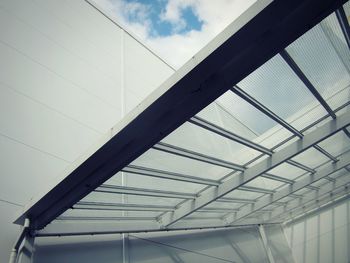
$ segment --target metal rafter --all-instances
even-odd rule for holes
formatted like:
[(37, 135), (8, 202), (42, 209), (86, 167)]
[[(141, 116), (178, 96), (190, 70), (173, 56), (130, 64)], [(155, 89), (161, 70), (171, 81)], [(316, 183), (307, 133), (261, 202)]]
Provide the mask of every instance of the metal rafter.
[[(94, 202), (82, 201), (73, 206), (72, 210), (91, 210), (114, 211), (149, 211), (156, 212), (173, 211), (177, 206), (155, 205), (143, 204), (121, 203), (116, 203)], [(225, 208), (207, 207), (197, 211), (197, 212), (214, 213), (226, 213), (230, 211), (232, 212), (236, 212), (239, 210), (230, 208)]]
[(208, 121), (204, 119), (197, 116), (193, 116), (188, 122), (203, 128), (214, 133), (231, 140), (244, 145), (250, 148), (265, 154), (270, 155), (272, 154), (272, 151), (269, 149), (251, 141), (239, 135), (233, 133)]
[(138, 195), (142, 196), (159, 197), (167, 198), (188, 199), (192, 199), (196, 197), (196, 194), (190, 193), (181, 192), (173, 191), (167, 191), (151, 189), (140, 188), (123, 186), (109, 185), (104, 184), (100, 186), (93, 192), (107, 193), (114, 194), (119, 194)]
[(235, 94), (241, 98), (246, 101), (261, 112), (289, 131), (300, 138), (304, 137), (303, 136), (303, 134), (291, 125), (281, 118), (271, 110), (260, 102), (251, 96), (243, 90), (236, 85), (229, 89)]
[(343, 7), (341, 7), (335, 12), (339, 23), (344, 36), (348, 46), (350, 49), (350, 29), (347, 17), (345, 11)]
[(350, 186), (348, 183), (348, 185), (340, 187), (337, 189), (328, 193), (324, 197), (319, 200), (315, 201), (311, 201), (307, 203), (307, 207), (301, 208), (292, 211), (290, 212), (288, 217), (283, 217), (283, 219), (279, 219), (279, 220), (283, 220), (283, 222), (290, 223), (290, 222), (295, 220), (298, 218), (306, 216), (312, 214), (326, 206), (334, 206), (335, 204), (344, 200), (348, 200), (350, 196)]
[[(288, 130), (295, 136), (302, 138), (303, 136), (302, 132), (301, 132), (295, 128), (276, 114), (271, 110), (260, 102), (250, 95), (236, 85), (234, 87), (230, 89), (231, 91), (237, 95), (270, 118), (275, 121), (283, 127)], [(306, 166), (292, 160), (289, 160), (288, 163), (299, 168), (309, 172), (313, 174), (314, 171)], [(319, 146), (318, 145), (314, 145), (314, 149), (315, 148), (323, 154), (330, 159), (334, 161), (338, 161), (335, 158)], [(328, 113), (335, 115), (333, 111), (332, 110)]]
[(344, 114), (335, 119), (327, 122), (313, 131), (282, 149), (274, 153), (268, 158), (247, 169), (239, 175), (233, 177), (224, 182), (217, 187), (212, 187), (193, 200), (184, 203), (172, 213), (167, 213), (158, 219), (163, 227), (167, 227), (171, 225), (192, 213), (239, 187), (259, 176), (280, 164), (292, 158), (298, 154), (304, 151), (323, 140), (331, 136), (348, 125), (350, 122), (350, 117), (348, 114)]
[(161, 142), (160, 142), (155, 145), (152, 148), (157, 150), (176, 155), (202, 162), (208, 163), (214, 165), (220, 166), (226, 168), (235, 170), (239, 171), (243, 171), (245, 168), (244, 166), (240, 165), (230, 162), (219, 159), (215, 157), (210, 156), (193, 151), (189, 150), (176, 146)]
[(282, 218), (287, 216), (288, 217), (291, 212), (300, 209), (304, 209), (302, 208), (308, 204), (308, 203), (313, 202), (317, 203), (320, 200), (326, 195), (332, 193), (338, 189), (341, 188), (348, 186), (350, 183), (350, 178), (347, 176), (343, 176), (340, 178), (336, 179), (336, 183), (329, 183), (321, 187), (319, 191), (317, 192), (312, 192), (308, 193), (300, 200), (293, 200), (289, 202), (284, 206), (279, 207), (274, 210), (273, 211), (269, 216), (269, 220), (273, 220), (277, 218)]
[(304, 84), (308, 89), (324, 108), (333, 119), (337, 118), (335, 114), (328, 104), (323, 98), (318, 91), (310, 81), (305, 75), (299, 67), (286, 50), (282, 50), (280, 53), (281, 56), (297, 76)]
[[(121, 186), (112, 185), (108, 185), (104, 184), (97, 188), (95, 191), (96, 192), (111, 194), (126, 194), (143, 196), (160, 197), (168, 198), (185, 199), (183, 200), (190, 199), (194, 199), (197, 195), (193, 193), (189, 193), (174, 191), (168, 191), (151, 189)], [(241, 203), (245, 204), (249, 203), (253, 203), (256, 201), (252, 199), (236, 198), (223, 197), (215, 201), (217, 202), (228, 203)]]
[(173, 180), (186, 182), (191, 183), (207, 185), (216, 186), (220, 183), (219, 182), (215, 180), (192, 176), (178, 173), (161, 170), (157, 169), (139, 166), (133, 165), (128, 165), (128, 166), (122, 169), (122, 171), (129, 173), (134, 174), (159, 178)]
[(120, 203), (115, 203), (97, 202), (85, 201), (81, 201), (74, 205), (73, 209), (84, 210), (105, 210), (110, 211), (108, 210), (117, 211), (172, 211), (175, 207), (176, 206), (156, 205), (142, 204)]
[[(304, 176), (293, 184), (278, 190), (277, 192), (271, 195), (264, 196), (257, 201), (253, 206), (244, 206), (239, 212), (234, 215), (230, 215), (224, 219), (230, 224), (242, 219), (258, 210), (263, 208), (285, 197), (290, 196), (295, 192), (306, 187), (315, 182), (321, 179), (326, 177), (335, 172), (346, 167), (346, 166), (350, 164), (350, 152), (349, 152), (339, 157), (339, 161), (335, 163), (333, 162), (327, 164), (315, 173), (308, 176)], [(304, 195), (298, 199), (305, 199)], [(318, 188), (317, 191), (311, 192), (316, 194), (319, 190)]]

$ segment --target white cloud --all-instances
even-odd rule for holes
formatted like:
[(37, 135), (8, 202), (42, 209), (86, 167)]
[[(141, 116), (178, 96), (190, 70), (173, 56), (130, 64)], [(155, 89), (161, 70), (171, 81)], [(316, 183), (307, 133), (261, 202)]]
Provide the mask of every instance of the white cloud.
[[(158, 36), (152, 33), (152, 24), (150, 18), (149, 19), (151, 6), (137, 2), (126, 2), (126, 0), (95, 0), (96, 3), (104, 9), (114, 14), (118, 22), (138, 37), (142, 41), (149, 46), (163, 58), (176, 68), (181, 66), (227, 26), (251, 5), (257, 0), (167, 0), (164, 11), (159, 16), (160, 21), (166, 21), (173, 25), (175, 30), (168, 36)], [(187, 25), (182, 15), (182, 11), (187, 8), (191, 8), (194, 14), (203, 23), (200, 30), (192, 30), (185, 33), (177, 33)], [(127, 17), (137, 17), (138, 19), (130, 21)]]

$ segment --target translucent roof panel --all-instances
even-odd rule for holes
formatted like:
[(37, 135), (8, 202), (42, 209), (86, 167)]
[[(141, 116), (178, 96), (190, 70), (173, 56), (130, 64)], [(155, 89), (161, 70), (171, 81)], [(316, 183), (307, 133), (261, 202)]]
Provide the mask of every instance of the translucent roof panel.
[(350, 51), (335, 15), (336, 14), (332, 14), (312, 29), (291, 44), (287, 49), (288, 52), (298, 65), (306, 76), (316, 88), (318, 91), (328, 103), (334, 109), (347, 102), (349, 96), (350, 78)]
[(226, 198), (242, 198), (253, 199), (253, 200), (258, 198), (265, 194), (254, 192), (243, 191), (241, 190), (237, 189), (229, 193), (224, 196)]
[(317, 181), (314, 183), (310, 185), (316, 187), (321, 187), (327, 184), (332, 183), (328, 180), (326, 179), (322, 179)]
[(272, 120), (256, 109), (244, 100), (230, 91), (227, 91), (215, 101), (235, 117), (241, 123), (243, 123), (243, 126), (246, 127), (255, 134), (258, 135), (262, 134), (278, 124)]
[[(253, 127), (249, 127), (244, 121), (239, 119), (238, 116), (235, 116), (233, 111), (234, 103), (226, 106), (230, 108), (230, 111), (220, 104), (218, 100), (215, 102), (210, 104), (201, 111), (195, 116), (197, 116), (206, 120), (233, 133), (237, 134), (247, 139), (252, 140), (259, 135), (258, 131), (253, 130)], [(248, 107), (247, 103), (245, 107)], [(267, 120), (269, 123), (271, 121)], [(226, 95), (229, 96), (229, 93)], [(273, 125), (272, 123), (269, 125)]]
[(338, 171), (334, 173), (333, 173), (330, 175), (328, 176), (331, 178), (336, 179), (341, 177), (345, 175), (348, 175), (349, 173), (350, 172), (346, 169), (342, 169)]
[(261, 153), (248, 147), (223, 137), (218, 135), (203, 128), (197, 126), (193, 124), (187, 122), (181, 126), (168, 136), (161, 141), (164, 143), (176, 146), (181, 148), (217, 158), (228, 162), (232, 162), (238, 164), (243, 165)]
[(270, 190), (274, 190), (283, 185), (285, 185), (286, 184), (275, 180), (269, 179), (267, 178), (260, 177), (256, 178), (244, 185), (248, 186), (257, 187), (264, 189)]
[(293, 166), (287, 163), (282, 163), (269, 171), (269, 173), (275, 175), (286, 178), (287, 179), (293, 180), (302, 175), (306, 173), (303, 169)]
[(92, 192), (80, 201), (85, 202), (90, 202), (113, 203), (122, 203), (127, 201), (128, 203), (144, 205), (142, 204), (166, 205), (167, 206), (175, 206), (184, 200), (185, 199), (177, 198), (172, 198), (158, 197), (139, 195), (128, 195), (124, 194), (124, 196), (121, 194), (112, 193), (96, 192)]
[(323, 154), (314, 148), (311, 148), (297, 155), (296, 157), (292, 158), (292, 160), (296, 161), (312, 169), (313, 169), (330, 160)]
[[(236, 85), (246, 92), (289, 123), (292, 124), (294, 120), (300, 117), (298, 112), (306, 107), (308, 109), (319, 105), (319, 103), (309, 90), (293, 71), (280, 55), (276, 55), (262, 66), (249, 75)], [(294, 127), (300, 130), (312, 122), (310, 119)]]
[[(94, 210), (74, 209), (69, 209), (59, 217), (71, 217), (75, 218), (84, 217), (85, 219), (92, 218), (90, 219), (98, 218), (101, 220), (114, 220), (119, 221), (116, 218), (125, 216), (125, 215), (124, 211), (102, 210)], [(156, 217), (162, 212), (144, 211), (128, 211), (126, 216), (132, 217)]]
[(175, 155), (153, 149), (150, 149), (130, 164), (140, 166), (158, 169), (189, 175), (198, 177), (202, 178), (218, 180), (233, 171), (231, 169), (218, 166), (198, 161), (180, 156)]
[(337, 156), (346, 152), (350, 150), (350, 141), (348, 136), (342, 131), (341, 131), (319, 143), (319, 145), (327, 151), (334, 156)]
[(214, 202), (204, 207), (205, 208), (211, 208), (226, 209), (228, 213), (231, 210), (235, 210), (240, 208), (242, 205), (241, 203), (229, 202), (226, 203), (222, 202)]
[[(221, 124), (216, 124), (234, 133), (269, 149), (280, 143), (292, 135), (292, 133), (270, 118), (240, 97), (228, 90), (213, 103), (199, 113), (198, 115), (213, 121), (212, 107), (220, 108), (220, 112), (226, 112), (226, 114), (221, 114), (225, 120)], [(232, 117), (228, 118), (227, 115)]]
[[(174, 191), (174, 189), (181, 189), (181, 192), (188, 193), (195, 193), (200, 191), (205, 186), (202, 184), (197, 184), (193, 183), (174, 180), (165, 179), (143, 175), (124, 173), (125, 178), (124, 182), (124, 186), (140, 188), (147, 186), (152, 186), (152, 189), (156, 190), (167, 191)], [(122, 183), (116, 183), (114, 177), (121, 177), (121, 173), (119, 173), (110, 179), (104, 184), (113, 185), (117, 185), (122, 186)]]

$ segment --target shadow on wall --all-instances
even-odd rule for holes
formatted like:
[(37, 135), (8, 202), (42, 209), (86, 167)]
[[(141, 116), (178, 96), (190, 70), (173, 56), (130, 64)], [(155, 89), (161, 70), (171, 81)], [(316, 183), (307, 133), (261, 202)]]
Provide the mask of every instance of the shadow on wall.
[(348, 198), (333, 206), (326, 207), (316, 213), (291, 223), (286, 231), (296, 261), (302, 263), (318, 263), (339, 262), (343, 263), (350, 262), (350, 199)]
[(122, 251), (122, 241), (118, 234), (117, 240), (105, 241), (98, 240), (94, 237), (88, 237), (90, 238), (83, 237), (80, 242), (78, 237), (74, 237), (73, 243), (70, 237), (61, 237), (53, 238), (57, 241), (45, 246), (45, 240), (49, 239), (51, 241), (54, 239), (50, 238), (41, 238), (40, 243), (35, 245), (34, 263), (80, 263), (82, 262), (87, 263), (91, 262), (108, 263), (112, 263), (123, 262)]
[[(268, 262), (267, 256), (259, 232), (258, 227), (248, 227), (250, 228), (193, 231), (183, 232), (147, 233), (130, 235), (125, 248), (127, 250), (125, 262), (161, 263), (190, 262), (213, 263), (225, 262), (252, 263), (259, 263)], [(112, 237), (96, 237), (91, 236), (87, 237), (68, 237), (46, 238), (38, 238), (36, 242), (36, 247), (34, 261), (35, 263), (48, 262), (52, 263), (61, 262), (69, 263), (72, 262), (89, 262), (110, 263), (123, 262), (123, 245), (120, 234), (113, 237), (116, 240), (106, 240)]]

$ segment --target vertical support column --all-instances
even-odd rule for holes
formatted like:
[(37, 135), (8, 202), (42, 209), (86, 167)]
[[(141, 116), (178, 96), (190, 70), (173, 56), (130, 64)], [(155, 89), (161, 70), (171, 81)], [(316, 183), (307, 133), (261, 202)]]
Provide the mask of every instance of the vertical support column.
[(123, 254), (123, 263), (129, 263), (129, 235), (127, 234), (122, 234), (122, 242), (123, 250), (122, 248)]
[(263, 245), (267, 254), (269, 262), (271, 263), (275, 263), (274, 258), (273, 258), (271, 250), (269, 245), (267, 239), (264, 227), (262, 226), (264, 225), (259, 225), (259, 232), (262, 239)]
[(31, 263), (33, 262), (34, 248), (34, 237), (30, 236), (28, 232), (26, 236), (25, 236), (23, 241), (20, 247), (18, 252), (17, 263)]
[[(120, 77), (121, 75), (120, 84), (120, 88), (121, 92), (120, 96), (121, 114), (121, 118), (124, 118), (126, 110), (125, 99), (125, 66), (124, 59), (125, 49), (124, 36), (125, 32), (121, 27), (121, 36), (120, 41), (121, 39), (120, 48), (121, 68)], [(129, 239), (128, 234), (123, 233), (122, 236), (122, 247), (123, 259), (123, 263), (128, 263), (129, 261), (129, 256), (128, 252), (129, 248), (128, 249)], [(124, 172), (121, 172), (122, 186), (126, 186), (127, 184), (126, 180), (126, 176)], [(127, 196), (124, 194), (122, 194), (122, 204), (127, 203)], [(127, 212), (123, 210), (122, 214), (123, 216), (127, 216)]]
[[(347, 245), (348, 249), (350, 246), (350, 201), (348, 200), (346, 204), (346, 212), (347, 222), (346, 220), (347, 224), (346, 226), (347, 230)], [(350, 249), (349, 249), (347, 251), (347, 261), (350, 262)]]

